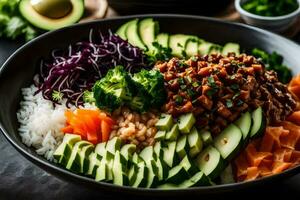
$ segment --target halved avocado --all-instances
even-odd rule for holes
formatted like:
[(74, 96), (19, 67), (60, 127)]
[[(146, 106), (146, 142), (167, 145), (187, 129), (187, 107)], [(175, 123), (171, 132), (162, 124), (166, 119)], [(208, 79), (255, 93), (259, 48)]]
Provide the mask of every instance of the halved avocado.
[(41, 29), (48, 30), (52, 30), (64, 27), (75, 23), (80, 20), (84, 12), (84, 1), (82, 0), (70, 0), (72, 5), (72, 9), (71, 10), (68, 14), (63, 17), (59, 18), (53, 18), (47, 17), (37, 12), (31, 4), (31, 0), (22, 0), (19, 5), (19, 10), (22, 16), (33, 25)]

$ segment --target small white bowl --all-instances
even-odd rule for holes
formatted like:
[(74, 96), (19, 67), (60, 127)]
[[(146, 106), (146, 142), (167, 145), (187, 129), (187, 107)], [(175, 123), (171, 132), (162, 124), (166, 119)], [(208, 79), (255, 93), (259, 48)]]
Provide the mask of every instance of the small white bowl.
[(243, 20), (248, 24), (255, 26), (275, 32), (281, 32), (287, 29), (288, 28), (297, 20), (300, 13), (300, 0), (297, 0), (299, 5), (298, 9), (289, 14), (280, 16), (272, 17), (261, 16), (259, 15), (253, 14), (243, 9), (241, 5), (250, 0), (235, 0), (235, 7), (236, 9), (240, 14)]

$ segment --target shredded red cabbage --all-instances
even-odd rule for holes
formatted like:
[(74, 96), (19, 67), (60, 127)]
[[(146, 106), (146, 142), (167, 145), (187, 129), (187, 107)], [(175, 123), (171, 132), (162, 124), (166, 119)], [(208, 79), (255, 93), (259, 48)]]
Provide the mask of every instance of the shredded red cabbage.
[(41, 61), (39, 72), (34, 78), (34, 82), (39, 89), (37, 93), (41, 91), (44, 98), (58, 104), (59, 99), (54, 97), (53, 96), (53, 92), (58, 93), (60, 97), (67, 99), (67, 107), (71, 104), (78, 106), (83, 104), (83, 91), (91, 89), (95, 82), (105, 75), (109, 69), (117, 65), (121, 65), (125, 67), (125, 69), (132, 73), (146, 67), (145, 60), (142, 50), (133, 46), (110, 31), (105, 36), (101, 32), (93, 35), (93, 30), (90, 31), (89, 41), (83, 41), (69, 46), (68, 50), (54, 50), (52, 53), (52, 58), (46, 61)]

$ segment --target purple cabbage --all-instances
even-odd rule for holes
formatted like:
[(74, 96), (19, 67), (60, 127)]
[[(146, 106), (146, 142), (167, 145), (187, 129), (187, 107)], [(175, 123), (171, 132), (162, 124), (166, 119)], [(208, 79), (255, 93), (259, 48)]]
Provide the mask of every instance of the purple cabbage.
[(132, 73), (136, 72), (143, 68), (146, 68), (145, 59), (142, 50), (133, 46), (121, 38), (110, 31), (104, 36), (101, 32), (93, 35), (93, 30), (90, 30), (89, 41), (83, 41), (69, 46), (68, 50), (54, 50), (52, 53), (52, 58), (46, 61), (42, 61), (39, 69), (39, 73), (35, 75), (34, 80), (35, 84), (39, 89), (37, 93), (41, 91), (44, 98), (53, 102), (54, 103), (58, 103), (58, 99), (53, 97), (53, 93), (59, 93), (60, 97), (67, 99), (67, 107), (71, 104), (78, 106), (83, 104), (83, 94), (85, 90), (89, 90), (93, 87), (94, 83), (105, 75), (109, 69), (114, 67), (117, 65), (121, 65), (128, 71)]

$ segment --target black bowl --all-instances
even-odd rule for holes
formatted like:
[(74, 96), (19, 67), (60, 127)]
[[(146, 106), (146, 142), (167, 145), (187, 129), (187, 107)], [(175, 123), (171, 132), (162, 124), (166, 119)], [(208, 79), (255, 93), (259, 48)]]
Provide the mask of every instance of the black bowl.
[(210, 1), (204, 0), (150, 0), (152, 1), (146, 0), (108, 0), (108, 5), (122, 15), (144, 14), (151, 13), (164, 13), (181, 14), (185, 14), (202, 15), (211, 16), (215, 14), (220, 11), (224, 10), (233, 0), (208, 0)]
[(293, 66), (293, 73), (300, 73), (300, 47), (291, 41), (272, 33), (245, 25), (230, 23), (208, 18), (202, 17), (178, 15), (143, 15), (141, 16), (133, 16), (95, 21), (76, 25), (47, 33), (26, 44), (14, 53), (5, 63), (1, 69), (0, 74), (0, 117), (1, 129), (8, 140), (22, 155), (46, 171), (65, 180), (78, 184), (96, 188), (102, 191), (117, 191), (122, 193), (159, 196), (166, 195), (188, 195), (201, 194), (218, 193), (237, 190), (251, 186), (256, 186), (269, 183), (287, 178), (300, 172), (300, 166), (291, 169), (277, 175), (248, 182), (222, 185), (175, 190), (169, 191), (165, 190), (124, 187), (117, 186), (112, 184), (96, 182), (90, 178), (75, 174), (49, 162), (37, 154), (33, 148), (29, 148), (22, 143), (17, 130), (19, 125), (16, 118), (16, 114), (21, 98), (20, 89), (30, 85), (39, 60), (42, 58), (48, 57), (52, 49), (65, 48), (69, 44), (88, 37), (89, 32), (92, 28), (104, 30), (110, 29), (114, 30), (126, 21), (133, 18), (152, 17), (159, 21), (161, 27), (161, 31), (172, 33), (179, 33), (194, 34), (209, 41), (221, 44), (228, 42), (238, 42), (244, 50), (248, 51), (255, 47), (261, 48), (268, 51), (274, 50), (283, 55), (288, 66)]

